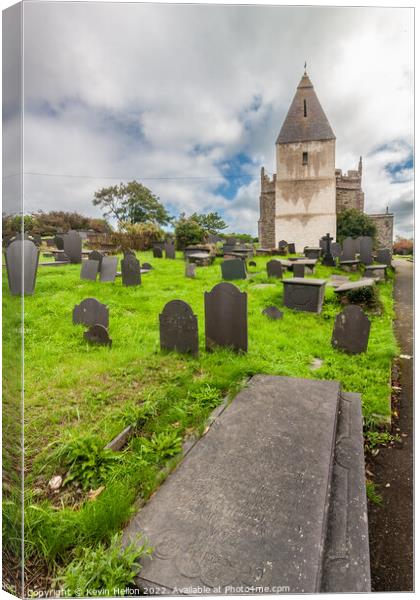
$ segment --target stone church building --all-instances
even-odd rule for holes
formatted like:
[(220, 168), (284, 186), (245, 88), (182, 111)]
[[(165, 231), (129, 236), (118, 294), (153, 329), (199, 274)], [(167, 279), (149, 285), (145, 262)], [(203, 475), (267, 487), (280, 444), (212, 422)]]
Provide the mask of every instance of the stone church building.
[[(335, 135), (319, 101), (309, 77), (305, 70), (276, 141), (276, 156), (277, 172), (271, 179), (262, 167), (261, 172), (260, 217), (258, 225), (261, 248), (276, 248), (280, 239), (295, 243), (297, 252), (301, 252), (305, 246), (319, 246), (319, 239), (327, 233), (336, 236), (336, 214), (348, 208), (354, 208), (361, 212), (364, 212), (364, 194), (362, 190), (362, 161), (361, 157), (357, 170), (352, 170), (345, 174), (339, 169), (335, 169)], [(393, 230), (393, 215), (387, 212), (383, 214), (368, 215), (374, 219), (378, 233), (378, 240), (380, 247), (392, 248)]]

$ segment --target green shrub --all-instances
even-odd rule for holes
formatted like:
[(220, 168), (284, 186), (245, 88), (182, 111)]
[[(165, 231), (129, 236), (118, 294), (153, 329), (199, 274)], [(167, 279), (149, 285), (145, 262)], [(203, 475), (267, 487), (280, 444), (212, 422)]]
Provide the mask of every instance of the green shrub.
[(63, 485), (73, 481), (80, 483), (85, 490), (89, 488), (94, 489), (104, 482), (116, 461), (120, 460), (120, 456), (109, 449), (103, 448), (103, 443), (97, 436), (91, 435), (85, 436), (74, 436), (66, 443), (61, 446), (54, 454), (62, 466), (68, 469)]
[(105, 596), (124, 596), (126, 588), (134, 582), (135, 577), (141, 568), (138, 562), (140, 558), (151, 554), (152, 549), (145, 544), (140, 544), (140, 540), (136, 543), (132, 543), (123, 548), (121, 542), (121, 534), (115, 534), (108, 547), (101, 543), (95, 548), (84, 548), (79, 551), (79, 555), (63, 570), (57, 581), (67, 594), (74, 597)]
[(111, 234), (111, 241), (116, 245), (123, 249), (130, 248), (134, 250), (142, 251), (150, 249), (154, 242), (164, 241), (164, 234), (161, 228), (157, 225), (153, 223), (130, 223), (126, 222), (120, 224), (120, 230)]
[(175, 226), (175, 234), (176, 246), (178, 250), (182, 250), (189, 245), (198, 244), (203, 242), (206, 234), (205, 230), (199, 222), (194, 217), (187, 218), (181, 215)]
[(348, 291), (345, 295), (349, 304), (356, 304), (362, 307), (365, 307), (372, 310), (382, 310), (382, 304), (380, 300), (378, 288), (375, 286), (367, 286), (365, 287), (357, 288)]
[(381, 505), (383, 500), (381, 494), (378, 493), (376, 489), (377, 488), (376, 484), (370, 481), (366, 481), (366, 492), (368, 500), (377, 505)]
[(342, 243), (345, 238), (349, 237), (356, 238), (360, 236), (369, 236), (376, 239), (377, 231), (374, 221), (367, 215), (355, 209), (348, 209), (341, 212), (337, 216), (337, 241)]

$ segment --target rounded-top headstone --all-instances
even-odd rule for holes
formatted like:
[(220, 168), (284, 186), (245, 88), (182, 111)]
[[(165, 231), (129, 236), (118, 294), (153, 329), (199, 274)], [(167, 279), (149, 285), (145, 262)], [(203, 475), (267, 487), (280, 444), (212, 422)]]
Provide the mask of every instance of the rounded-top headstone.
[(159, 316), (160, 328), (160, 344), (162, 349), (169, 350), (174, 350), (183, 353), (190, 353), (194, 355), (198, 354), (198, 328), (197, 319), (188, 303), (177, 299), (167, 303)]
[(100, 324), (95, 324), (90, 326), (89, 330), (84, 333), (84, 339), (89, 343), (95, 345), (105, 345), (112, 346), (112, 341), (109, 336), (107, 328)]
[(73, 324), (83, 324), (88, 326), (98, 324), (100, 324), (107, 328), (109, 323), (109, 308), (94, 298), (87, 298), (78, 305), (75, 306), (73, 310)]
[(352, 304), (346, 306), (343, 311), (336, 316), (331, 342), (334, 348), (338, 348), (352, 354), (364, 353), (367, 349), (371, 324), (369, 319), (365, 314), (360, 306)]

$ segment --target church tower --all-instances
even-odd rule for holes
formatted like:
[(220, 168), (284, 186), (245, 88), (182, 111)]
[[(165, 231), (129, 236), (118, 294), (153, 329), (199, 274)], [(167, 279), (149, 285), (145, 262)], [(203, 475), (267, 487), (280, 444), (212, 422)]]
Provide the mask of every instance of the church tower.
[[(305, 70), (276, 141), (276, 151), (277, 173), (271, 182), (262, 172), (262, 186), (260, 200), (260, 218), (259, 225), (260, 239), (262, 247), (276, 247), (281, 239), (295, 243), (297, 252), (301, 252), (304, 246), (318, 246), (320, 238), (328, 232), (335, 237), (336, 225), (335, 136), (309, 78)], [(266, 221), (271, 219), (271, 229)]]

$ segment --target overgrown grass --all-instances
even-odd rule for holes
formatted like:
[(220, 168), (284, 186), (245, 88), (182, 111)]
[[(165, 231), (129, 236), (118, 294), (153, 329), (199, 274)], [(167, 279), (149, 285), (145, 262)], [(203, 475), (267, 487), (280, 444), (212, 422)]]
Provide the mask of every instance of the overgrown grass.
[[(391, 360), (397, 350), (392, 328), (393, 313), (392, 280), (379, 284), (383, 311), (381, 316), (371, 315), (372, 326), (367, 353), (353, 356), (334, 350), (330, 344), (334, 318), (341, 308), (332, 289), (327, 286), (324, 307), (321, 315), (292, 311), (282, 306), (283, 286), (279, 281), (266, 278), (265, 257), (256, 257), (257, 267), (249, 268), (249, 280), (234, 283), (248, 294), (249, 350), (247, 354), (236, 354), (224, 348), (206, 354), (204, 347), (204, 293), (220, 281), (220, 260), (210, 267), (197, 269), (195, 280), (184, 277), (184, 260), (153, 259), (150, 253), (141, 253), (140, 260), (150, 262), (155, 269), (143, 276), (142, 286), (124, 288), (118, 278), (114, 284), (93, 283), (79, 280), (80, 265), (39, 268), (35, 295), (25, 298), (25, 449), (26, 465), (25, 532), (27, 557), (34, 553), (66, 565), (72, 560), (74, 549), (109, 541), (128, 519), (137, 496), (147, 499), (162, 480), (162, 466), (168, 461), (176, 461), (181, 439), (189, 434), (202, 432), (209, 413), (227, 394), (232, 397), (251, 375), (260, 373), (341, 381), (344, 390), (362, 393), (363, 413), (367, 419), (380, 421), (389, 417), (390, 375)], [(105, 444), (129, 424), (136, 424), (137, 436), (103, 477), (105, 489), (95, 500), (76, 501), (72, 484), (66, 485), (58, 498), (48, 495), (47, 482), (55, 474), (68, 475), (60, 450), (71, 436), (94, 436)], [(165, 303), (173, 299), (182, 299), (190, 304), (199, 319), (200, 356), (193, 357), (159, 351), (159, 316)], [(109, 306), (112, 348), (88, 346), (83, 339), (84, 327), (72, 325), (72, 308), (86, 297), (94, 297)], [(5, 507), (4, 525), (11, 544), (19, 547), (19, 504), (10, 499)], [(284, 310), (284, 319), (270, 322), (260, 311), (273, 304)], [(317, 266), (313, 277), (325, 278), (340, 270)], [(16, 300), (10, 297), (5, 282), (4, 299), (7, 308)], [(310, 369), (314, 357), (323, 360), (321, 369)]]

